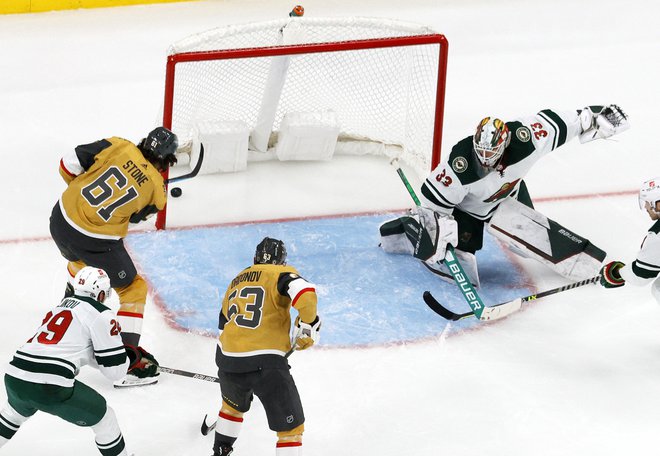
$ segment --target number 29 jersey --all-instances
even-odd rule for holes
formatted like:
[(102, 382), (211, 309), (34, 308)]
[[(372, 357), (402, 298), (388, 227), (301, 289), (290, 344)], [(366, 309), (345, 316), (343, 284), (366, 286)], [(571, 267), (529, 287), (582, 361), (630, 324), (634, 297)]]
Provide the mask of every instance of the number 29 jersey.
[(17, 350), (12, 360), (7, 367), (6, 374), (31, 383), (47, 384), (68, 387), (72, 386), (81, 366), (89, 364), (98, 368), (105, 376), (114, 381), (123, 378), (128, 370), (128, 361), (121, 337), (121, 330), (114, 313), (106, 306), (90, 298), (75, 296), (63, 300), (58, 306), (49, 311), (33, 337)]
[(166, 201), (166, 191), (163, 179), (158, 171), (132, 142), (116, 137), (112, 137), (89, 144), (76, 147), (75, 151), (63, 157), (60, 163), (60, 173), (68, 185), (59, 202), (63, 214), (68, 223), (77, 230), (87, 236), (104, 239), (119, 239), (126, 236), (129, 222), (136, 222), (164, 208)]

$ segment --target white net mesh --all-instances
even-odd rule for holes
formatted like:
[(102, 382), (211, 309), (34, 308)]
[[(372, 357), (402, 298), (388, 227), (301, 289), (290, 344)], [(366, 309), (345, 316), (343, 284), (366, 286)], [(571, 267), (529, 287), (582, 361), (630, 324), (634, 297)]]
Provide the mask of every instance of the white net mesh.
[(359, 18), (318, 19), (314, 18), (287, 19), (221, 28), (194, 35), (174, 44), (170, 50), (170, 55), (190, 52), (251, 49), (247, 57), (223, 59), (220, 52), (217, 59), (176, 63), (171, 125), (183, 144), (190, 139), (195, 124), (201, 121), (243, 121), (252, 129), (263, 123), (264, 111), (272, 110), (272, 117), (267, 124), (268, 132), (276, 134), (283, 117), (287, 112), (313, 112), (332, 110), (337, 114), (342, 139), (357, 138), (401, 147), (403, 159), (421, 176), (430, 171), (436, 106), (440, 44), (433, 44), (334, 51), (278, 56), (263, 56), (264, 52), (253, 48), (265, 48), (313, 43), (327, 43), (428, 35), (437, 35), (434, 31), (418, 25), (381, 19)]

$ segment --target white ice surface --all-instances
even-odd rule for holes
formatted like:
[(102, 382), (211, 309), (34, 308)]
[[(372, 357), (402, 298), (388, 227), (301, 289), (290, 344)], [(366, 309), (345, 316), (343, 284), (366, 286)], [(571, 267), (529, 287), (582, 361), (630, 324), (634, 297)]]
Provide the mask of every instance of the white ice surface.
[[(305, 455), (350, 455), (656, 455), (660, 402), (660, 310), (646, 287), (606, 290), (593, 286), (545, 298), (506, 320), (458, 335), (449, 331), (436, 339), (411, 344), (363, 349), (313, 350), (295, 354), (291, 361), (306, 411)], [(619, 103), (631, 116), (632, 129), (611, 141), (581, 145), (575, 140), (542, 161), (526, 180), (539, 210), (607, 249), (609, 257), (632, 261), (650, 221), (638, 208), (633, 192), (643, 180), (660, 174), (657, 134), (660, 70), (660, 5), (650, 0), (467, 1), (313, 0), (304, 3), (308, 15), (391, 17), (428, 24), (447, 36), (450, 46), (444, 149), (470, 133), (479, 119), (488, 114), (506, 118), (547, 108), (574, 109), (590, 104)], [(66, 264), (48, 236), (48, 216), (64, 186), (56, 171), (60, 156), (76, 145), (116, 134), (137, 141), (155, 124), (162, 98), (166, 45), (192, 33), (225, 24), (272, 19), (287, 14), (293, 4), (279, 0), (226, 0), (4, 16), (0, 18), (0, 156), (5, 166), (5, 189), (0, 196), (0, 362), (6, 362), (62, 294)], [(245, 174), (216, 179), (205, 177), (184, 186), (184, 197), (172, 205), (171, 226), (198, 224), (409, 207), (410, 202), (396, 175), (382, 161), (344, 158), (319, 165), (258, 164)], [(166, 375), (156, 387), (115, 391), (96, 370), (84, 370), (79, 378), (101, 391), (116, 411), (128, 445), (138, 455), (210, 455), (211, 439), (202, 437), (197, 429), (204, 413), (215, 413), (220, 396), (216, 384)], [(165, 365), (214, 375), (214, 340), (171, 330), (155, 305), (147, 308), (143, 342)], [(92, 432), (39, 413), (1, 451), (3, 455), (50, 454), (96, 455)], [(256, 400), (236, 445), (236, 455), (274, 454), (275, 435), (268, 430), (263, 410)], [(566, 283), (539, 266), (522, 263), (540, 290)], [(267, 198), (250, 191), (256, 182), (271, 182)], [(293, 190), (297, 205), (270, 195)], [(556, 199), (575, 195), (590, 195), (580, 199)]]

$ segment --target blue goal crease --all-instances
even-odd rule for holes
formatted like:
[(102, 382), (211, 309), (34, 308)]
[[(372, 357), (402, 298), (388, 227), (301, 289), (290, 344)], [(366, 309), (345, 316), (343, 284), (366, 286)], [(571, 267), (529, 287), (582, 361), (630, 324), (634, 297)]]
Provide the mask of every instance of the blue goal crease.
[[(288, 263), (296, 267), (303, 277), (315, 284), (319, 300), (319, 314), (324, 322), (319, 345), (336, 347), (380, 345), (427, 338), (441, 334), (447, 322), (427, 308), (422, 299), (422, 293), (427, 289), (448, 307), (458, 312), (467, 312), (469, 308), (455, 285), (441, 280), (425, 268), (420, 261), (409, 256), (384, 253), (378, 246), (378, 227), (389, 216), (367, 215), (363, 216), (331, 218), (130, 234), (126, 241), (143, 274), (149, 279), (176, 325), (200, 334), (216, 334), (219, 308), (227, 285), (239, 271), (252, 264), (255, 246), (266, 236), (282, 239), (288, 250)], [(526, 279), (492, 238), (486, 234), (483, 249), (477, 253), (481, 283), (480, 293), (485, 302), (503, 302), (531, 292), (526, 286)], [(452, 327), (465, 328), (479, 324), (474, 318), (452, 323)]]

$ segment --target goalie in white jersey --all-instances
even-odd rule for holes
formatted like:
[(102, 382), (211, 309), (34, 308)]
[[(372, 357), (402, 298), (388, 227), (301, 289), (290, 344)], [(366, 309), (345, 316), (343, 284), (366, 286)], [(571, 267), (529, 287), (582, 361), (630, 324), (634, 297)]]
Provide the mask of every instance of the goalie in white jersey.
[(607, 288), (615, 288), (623, 286), (627, 283), (638, 286), (643, 286), (652, 282), (652, 294), (660, 304), (660, 280), (657, 276), (660, 272), (660, 176), (647, 181), (643, 184), (639, 194), (639, 201), (640, 209), (646, 210), (654, 224), (650, 227), (638, 253), (636, 258), (631, 265), (626, 265), (620, 261), (613, 261), (602, 267), (600, 283)]
[(99, 369), (109, 380), (115, 381), (124, 377), (128, 369), (142, 360), (138, 349), (124, 346), (116, 314), (103, 304), (112, 291), (109, 277), (103, 270), (87, 266), (80, 270), (74, 278), (74, 295), (63, 299), (59, 305), (47, 313), (41, 325), (36, 332), (16, 353), (7, 367), (4, 379), (8, 401), (0, 412), (0, 447), (7, 443), (25, 421), (39, 410), (54, 415), (79, 426), (91, 427), (94, 432), (97, 447), (104, 456), (128, 455), (122, 434), (112, 408), (107, 405), (103, 396), (75, 378), (81, 367), (88, 364)]
[(617, 105), (587, 107), (577, 111), (561, 112), (547, 109), (536, 114), (508, 122), (488, 116), (480, 121), (474, 135), (467, 137), (456, 144), (447, 158), (434, 169), (421, 187), (421, 206), (410, 215), (385, 222), (380, 226), (381, 246), (386, 252), (411, 254), (420, 259), (435, 273), (451, 280), (451, 276), (442, 262), (447, 244), (455, 246), (457, 256), (474, 285), (479, 285), (475, 253), (482, 248), (484, 226), (495, 237), (502, 241), (513, 251), (541, 262), (565, 277), (577, 280), (596, 275), (606, 254), (588, 241), (535, 211), (523, 179), (537, 161), (542, 157), (576, 137), (585, 142), (614, 135), (629, 127), (627, 117)]

